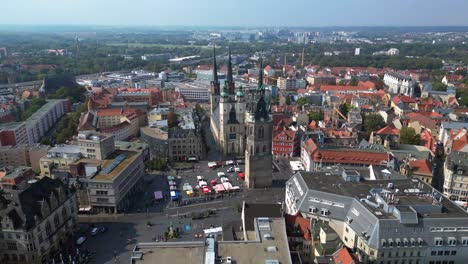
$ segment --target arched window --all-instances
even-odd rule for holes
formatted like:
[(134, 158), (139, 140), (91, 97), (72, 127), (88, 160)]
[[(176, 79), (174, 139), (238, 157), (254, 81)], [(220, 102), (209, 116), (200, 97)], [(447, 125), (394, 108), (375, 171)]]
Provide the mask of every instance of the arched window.
[(231, 143), (231, 152), (235, 152), (235, 144), (233, 143)]
[(266, 153), (267, 151), (266, 145), (264, 145), (263, 148), (263, 152)]
[(264, 138), (264, 127), (262, 126), (260, 126), (259, 131), (259, 138), (261, 138), (259, 139)]
[(253, 130), (254, 130), (252, 125), (251, 127), (250, 125), (250, 135), (253, 135)]

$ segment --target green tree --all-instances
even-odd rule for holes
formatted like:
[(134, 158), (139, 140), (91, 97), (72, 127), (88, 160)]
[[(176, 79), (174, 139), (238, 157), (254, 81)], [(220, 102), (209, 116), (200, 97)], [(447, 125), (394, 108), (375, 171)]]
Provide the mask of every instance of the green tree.
[(168, 123), (168, 127), (171, 128), (176, 127), (178, 124), (178, 117), (176, 113), (172, 111), (170, 112), (169, 112), (167, 117)]
[(437, 82), (432, 84), (432, 89), (435, 91), (446, 91), (447, 85), (446, 85), (441, 82)]
[(302, 97), (298, 99), (297, 101), (297, 105), (299, 108), (303, 108), (301, 107), (308, 103), (308, 101), (306, 97)]
[(349, 112), (353, 107), (350, 103), (343, 103), (345, 104), (341, 105), (340, 110), (341, 111), (343, 115), (347, 116)]
[(402, 127), (402, 129), (400, 131), (400, 143), (403, 144), (419, 145), (420, 143), (420, 136), (416, 134), (415, 129), (410, 127)]
[(285, 104), (288, 105), (292, 104), (291, 103), (291, 100), (289, 95), (287, 95), (285, 100)]
[(351, 85), (349, 86), (357, 86), (359, 81), (357, 80), (359, 79), (353, 78), (352, 78), (349, 84)]
[(321, 120), (320, 119), (320, 117), (319, 113), (315, 112), (310, 112), (309, 115), (309, 124), (312, 120), (317, 121)]
[(346, 85), (346, 84), (344, 80), (340, 80), (338, 84), (339, 85), (343, 86)]
[(363, 123), (364, 129), (367, 133), (370, 133), (377, 130), (381, 128), (385, 125), (385, 123), (381, 115), (380, 114), (372, 113), (373, 114), (364, 115)]

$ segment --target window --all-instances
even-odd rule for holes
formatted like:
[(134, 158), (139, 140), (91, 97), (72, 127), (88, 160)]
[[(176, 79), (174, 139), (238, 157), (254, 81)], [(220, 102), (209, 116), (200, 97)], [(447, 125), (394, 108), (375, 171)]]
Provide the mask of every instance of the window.
[(434, 256), (438, 253), (435, 251), (431, 251), (431, 255)]
[(454, 250), (450, 252), (450, 255), (456, 255), (457, 251), (454, 251)]
[(450, 251), (444, 251), (444, 255), (447, 256), (450, 254)]
[(443, 241), (442, 238), (435, 238), (434, 242), (436, 246), (442, 246), (443, 245)]
[(456, 238), (454, 237), (449, 237), (448, 240), (448, 245), (451, 246), (456, 246), (457, 242)]
[(16, 242), (8, 242), (7, 245), (8, 250), (17, 250), (17, 246)]
[(437, 254), (439, 256), (443, 255), (443, 251), (438, 251)]
[(264, 137), (264, 133), (265, 135), (264, 131), (264, 127), (262, 126), (260, 126), (259, 131), (259, 139), (263, 139)]

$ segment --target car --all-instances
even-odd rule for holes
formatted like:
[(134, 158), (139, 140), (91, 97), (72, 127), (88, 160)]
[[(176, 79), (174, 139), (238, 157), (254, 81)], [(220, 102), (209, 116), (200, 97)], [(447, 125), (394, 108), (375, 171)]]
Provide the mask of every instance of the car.
[(207, 184), (207, 182), (203, 180), (200, 180), (198, 183), (198, 184), (200, 187), (208, 185)]
[(177, 190), (177, 186), (173, 186), (171, 185), (169, 189), (171, 191), (176, 191)]
[(229, 255), (227, 258), (226, 256), (226, 264), (232, 264), (232, 259)]
[(86, 237), (82, 236), (83, 237), (79, 237), (76, 242), (76, 245), (81, 245), (86, 241)]
[(221, 177), (221, 181), (222, 183), (229, 182), (229, 179), (226, 177)]
[(228, 162), (227, 160), (225, 164), (228, 165), (233, 165), (236, 163), (232, 160), (228, 160)]
[(227, 170), (227, 174), (228, 173), (234, 172), (235, 169), (233, 167), (229, 167)]
[(226, 176), (224, 172), (218, 172), (217, 175), (219, 177), (225, 177)]
[(92, 235), (90, 236), (95, 236), (99, 233), (99, 229), (96, 227), (92, 229), (90, 233)]
[(241, 169), (239, 167), (235, 167), (234, 170), (236, 172), (241, 172)]
[(178, 184), (174, 181), (168, 181), (169, 186), (175, 186)]
[(215, 185), (219, 183), (218, 182), (217, 179), (213, 179), (210, 181), (211, 185)]
[(168, 175), (167, 178), (168, 181), (174, 181), (175, 179), (175, 177), (170, 175)]
[(211, 189), (208, 185), (203, 185), (205, 186), (201, 186), (201, 190), (204, 194), (208, 194), (211, 193), (212, 190)]
[(197, 175), (197, 180), (200, 181), (200, 180), (204, 180), (204, 177), (199, 175), (198, 177)]
[(208, 167), (212, 169), (216, 168), (217, 167), (217, 163), (215, 162), (208, 162)]

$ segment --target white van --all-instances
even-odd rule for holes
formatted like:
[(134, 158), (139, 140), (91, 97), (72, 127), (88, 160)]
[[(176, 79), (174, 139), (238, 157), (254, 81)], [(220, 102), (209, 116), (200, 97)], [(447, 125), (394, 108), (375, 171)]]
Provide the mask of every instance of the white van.
[(217, 167), (217, 163), (215, 162), (208, 162), (208, 167), (212, 169)]

